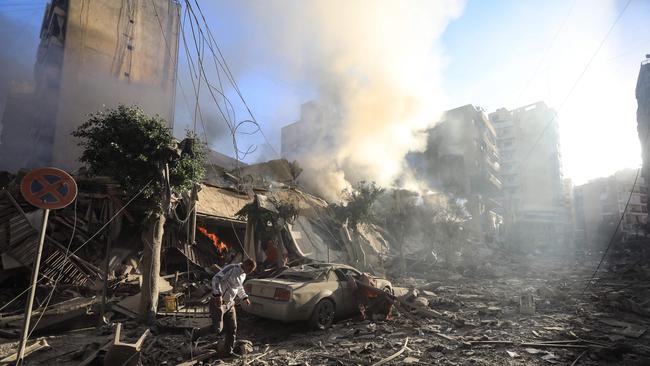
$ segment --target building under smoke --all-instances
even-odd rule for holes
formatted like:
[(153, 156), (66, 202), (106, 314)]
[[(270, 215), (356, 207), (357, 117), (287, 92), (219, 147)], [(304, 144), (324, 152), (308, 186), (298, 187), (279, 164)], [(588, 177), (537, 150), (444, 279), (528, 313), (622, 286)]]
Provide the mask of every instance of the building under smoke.
[(499, 152), (502, 159), (501, 169), (503, 184), (503, 193), (501, 200), (504, 211), (504, 229), (507, 240), (514, 244), (523, 245), (530, 245), (537, 248), (556, 245), (563, 246), (567, 245), (572, 231), (565, 198), (556, 112), (549, 108), (542, 101), (510, 111), (502, 108), (490, 114), (490, 119), (494, 124), (497, 131)]
[(94, 0), (54, 0), (47, 5), (43, 19), (39, 47), (35, 63), (33, 85), (11, 88), (2, 121), (3, 129), (0, 148), (0, 168), (11, 170), (52, 164), (67, 169), (78, 167), (77, 159), (80, 152), (70, 133), (87, 119), (87, 114), (99, 111), (104, 107), (113, 107), (120, 103), (140, 105), (147, 113), (160, 115), (171, 127), (173, 123), (180, 6), (175, 0), (132, 1)]
[[(650, 145), (648, 141), (650, 133), (650, 54), (646, 56), (646, 60), (641, 63), (639, 74), (636, 87), (636, 97), (638, 105), (637, 114), (637, 129), (642, 148), (643, 166), (643, 176), (646, 182), (650, 182)], [(649, 202), (647, 208), (650, 209), (650, 204)]]
[(442, 191), (450, 195), (466, 200), (465, 206), (471, 216), (470, 225), (473, 232), (493, 239), (498, 233), (502, 218), (500, 204), (495, 200), (500, 194), (502, 184), (499, 178), (500, 158), (497, 150), (495, 129), (482, 108), (471, 105), (466, 105), (445, 112), (440, 122), (427, 131), (427, 146), (423, 153), (412, 152), (406, 158), (419, 179), (424, 180), (428, 186)]
[[(646, 235), (647, 211), (647, 201), (646, 186), (643, 177), (639, 177), (635, 185), (636, 170), (632, 169), (618, 171), (610, 177), (596, 179), (575, 188), (576, 238), (577, 242), (583, 245), (602, 245), (607, 243), (618, 226), (618, 235), (621, 240), (625, 241), (635, 237), (642, 237)], [(618, 224), (622, 217), (619, 227)]]
[(318, 149), (322, 149), (324, 153), (335, 151), (337, 146), (334, 140), (335, 136), (332, 126), (337, 124), (341, 124), (341, 116), (336, 113), (333, 108), (326, 106), (315, 101), (309, 101), (301, 105), (301, 111), (300, 120), (294, 123), (282, 127), (281, 132), (281, 153), (282, 157), (290, 161), (295, 160), (300, 160), (307, 153), (312, 153)]

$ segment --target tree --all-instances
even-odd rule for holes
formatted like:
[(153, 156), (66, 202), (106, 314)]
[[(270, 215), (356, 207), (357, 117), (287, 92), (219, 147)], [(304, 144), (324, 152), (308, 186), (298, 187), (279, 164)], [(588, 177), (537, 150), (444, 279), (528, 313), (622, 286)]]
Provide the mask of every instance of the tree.
[(363, 224), (370, 224), (373, 219), (372, 207), (376, 200), (380, 197), (384, 190), (376, 185), (375, 182), (360, 181), (354, 185), (351, 189), (346, 188), (341, 192), (342, 200), (342, 204), (331, 204), (330, 208), (333, 212), (335, 217), (348, 228), (351, 235), (351, 240), (344, 240), (344, 242), (350, 241), (352, 259), (365, 269), (366, 264), (365, 255), (359, 239), (359, 226)]
[(342, 204), (331, 204), (331, 207), (336, 217), (343, 222), (347, 221), (350, 226), (357, 227), (357, 225), (370, 223), (373, 219), (372, 206), (384, 191), (373, 182), (360, 181), (353, 185), (353, 187), (344, 189), (341, 193)]
[(431, 250), (439, 253), (444, 259), (447, 266), (451, 267), (453, 264), (455, 253), (461, 249), (466, 238), (467, 233), (464, 227), (469, 218), (462, 201), (451, 197), (446, 197), (440, 202), (429, 202), (425, 201), (423, 205), (418, 208), (420, 213), (418, 216), (420, 220), (419, 227), (422, 229), (424, 237), (429, 243)]
[(419, 213), (417, 203), (419, 195), (415, 192), (404, 189), (393, 189), (390, 193), (383, 196), (380, 204), (374, 206), (374, 210), (378, 220), (390, 235), (391, 242), (397, 247), (399, 254), (399, 269), (402, 274), (406, 271), (406, 264), (404, 254), (404, 248), (406, 240), (411, 236)]
[(79, 145), (84, 149), (79, 160), (86, 165), (89, 175), (99, 175), (111, 177), (118, 182), (126, 195), (133, 196), (139, 194), (139, 199), (146, 211), (142, 235), (144, 246), (141, 268), (143, 281), (141, 290), (140, 319), (145, 322), (151, 321), (157, 309), (161, 246), (166, 216), (170, 213), (172, 197), (190, 189), (203, 178), (205, 153), (193, 134), (188, 132), (188, 138), (179, 144), (163, 119), (158, 116), (148, 116), (140, 108), (120, 105), (115, 109), (108, 109), (91, 115), (88, 121), (77, 128), (72, 135), (80, 139)]

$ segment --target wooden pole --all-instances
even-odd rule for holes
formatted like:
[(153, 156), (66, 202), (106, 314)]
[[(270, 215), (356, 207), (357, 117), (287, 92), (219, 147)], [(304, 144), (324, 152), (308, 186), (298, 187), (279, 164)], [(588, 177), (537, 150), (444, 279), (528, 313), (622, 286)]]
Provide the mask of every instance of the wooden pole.
[(108, 287), (108, 275), (110, 260), (110, 255), (112, 247), (111, 230), (108, 230), (107, 239), (106, 249), (106, 253), (104, 263), (103, 273), (104, 273), (103, 283), (102, 298), (100, 316), (99, 320), (100, 324), (103, 322), (103, 318), (105, 314), (106, 304), (107, 291)]
[(25, 314), (21, 339), (17, 353), (16, 366), (20, 365), (23, 359), (26, 345), (29, 334), (30, 318), (31, 316), (39, 270), (45, 236), (46, 234), (47, 225), (49, 214), (49, 209), (45, 209), (44, 212), (37, 250), (37, 256), (34, 262), (34, 266), (32, 272), (30, 292), (29, 295), (25, 310)]
[(198, 200), (198, 193), (197, 186), (196, 182), (193, 186), (191, 194), (191, 205), (192, 209), (190, 215), (191, 213), (191, 221), (189, 227), (189, 245), (195, 244), (196, 231), (197, 219), (197, 213), (196, 204)]

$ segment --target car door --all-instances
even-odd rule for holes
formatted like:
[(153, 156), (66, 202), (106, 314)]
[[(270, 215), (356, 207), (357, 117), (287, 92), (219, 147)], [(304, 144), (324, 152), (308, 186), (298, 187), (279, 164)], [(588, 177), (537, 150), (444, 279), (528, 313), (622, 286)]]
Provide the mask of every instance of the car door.
[(358, 311), (358, 306), (356, 292), (356, 288), (351, 281), (353, 279), (358, 279), (360, 273), (346, 268), (338, 268), (333, 272), (335, 272), (342, 299), (341, 313), (345, 315), (350, 315)]

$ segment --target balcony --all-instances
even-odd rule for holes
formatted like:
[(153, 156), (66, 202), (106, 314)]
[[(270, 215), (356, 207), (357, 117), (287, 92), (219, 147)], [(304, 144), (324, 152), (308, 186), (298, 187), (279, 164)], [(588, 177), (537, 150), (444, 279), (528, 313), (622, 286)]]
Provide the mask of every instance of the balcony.
[(481, 134), (481, 138), (484, 143), (485, 141), (485, 143), (489, 149), (496, 150), (497, 150), (496, 142), (496, 138), (490, 138), (487, 131), (486, 131)]
[(498, 174), (500, 171), (500, 165), (497, 161), (490, 159), (492, 158), (488, 155), (487, 155), (485, 156), (484, 157), (484, 161), (486, 164), (491, 170), (493, 174)]
[(498, 178), (493, 175), (495, 174), (487, 173), (487, 178), (490, 183), (492, 183), (497, 190), (500, 191), (503, 186)]

